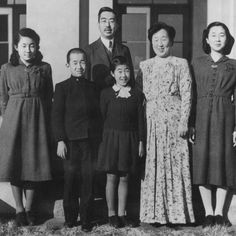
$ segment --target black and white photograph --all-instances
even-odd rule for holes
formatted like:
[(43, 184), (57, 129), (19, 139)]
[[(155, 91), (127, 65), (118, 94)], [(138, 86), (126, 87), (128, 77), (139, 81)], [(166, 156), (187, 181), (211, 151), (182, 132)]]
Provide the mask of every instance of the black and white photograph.
[(4, 0), (0, 0), (0, 236), (74, 236), (83, 235), (106, 236), (236, 236), (236, 21), (236, 0)]

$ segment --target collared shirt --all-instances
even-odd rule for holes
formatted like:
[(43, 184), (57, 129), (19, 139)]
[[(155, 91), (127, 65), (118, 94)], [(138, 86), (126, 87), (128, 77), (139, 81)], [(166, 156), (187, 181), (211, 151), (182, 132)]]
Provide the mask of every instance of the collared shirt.
[(109, 47), (110, 41), (112, 41), (112, 49), (114, 45), (114, 38), (110, 40), (105, 38), (101, 37), (101, 40), (105, 47), (109, 50), (111, 49)]

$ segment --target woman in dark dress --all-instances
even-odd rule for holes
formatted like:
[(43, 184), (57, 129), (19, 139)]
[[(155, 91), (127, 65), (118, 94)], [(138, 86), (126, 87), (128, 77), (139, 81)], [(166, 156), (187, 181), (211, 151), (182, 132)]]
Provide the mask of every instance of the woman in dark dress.
[[(236, 134), (235, 107), (232, 101), (232, 97), (236, 98), (236, 61), (225, 56), (230, 53), (234, 40), (229, 31), (226, 25), (220, 22), (212, 22), (203, 33), (203, 50), (207, 55), (196, 59), (193, 63), (193, 72), (195, 85), (194, 106), (192, 114), (193, 130), (190, 140), (193, 144), (193, 183), (198, 185), (205, 210), (205, 220), (202, 227), (217, 225), (229, 225), (227, 218), (223, 216), (223, 208), (228, 187), (236, 187), (236, 153), (233, 147), (236, 145)], [(213, 210), (212, 199), (213, 188), (216, 188), (216, 206)]]
[[(13, 195), (16, 205), (16, 222), (18, 226), (31, 225), (35, 225), (35, 218), (32, 209), (36, 186), (38, 182), (51, 180), (49, 139), (48, 136), (51, 105), (52, 104), (53, 88), (51, 66), (47, 63), (42, 61), (42, 55), (39, 50), (40, 37), (35, 31), (29, 28), (23, 28), (17, 33), (14, 44), (14, 50), (9, 63), (4, 64), (1, 69), (0, 85), (1, 105), (3, 120), (0, 131), (0, 181), (10, 182), (11, 184)], [(26, 200), (25, 207), (23, 203), (23, 189), (25, 192)]]
[[(104, 122), (102, 142), (99, 149), (98, 160), (98, 170), (103, 171), (107, 173), (106, 192), (106, 197), (108, 209), (109, 224), (117, 228), (129, 224), (125, 215), (128, 190), (128, 177), (131, 172), (135, 172), (138, 156), (143, 156), (144, 121), (143, 120), (143, 104), (144, 96), (142, 92), (133, 88), (129, 85), (130, 79), (130, 66), (126, 58), (122, 56), (113, 57), (111, 69), (116, 82), (113, 86), (102, 91), (100, 100), (101, 110)], [(118, 188), (118, 215), (116, 211), (115, 195), (117, 186)]]

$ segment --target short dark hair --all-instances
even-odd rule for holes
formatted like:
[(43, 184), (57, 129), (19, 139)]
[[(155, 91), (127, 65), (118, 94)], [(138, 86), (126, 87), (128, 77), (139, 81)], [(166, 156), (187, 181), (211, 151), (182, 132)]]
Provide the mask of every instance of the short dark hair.
[(68, 64), (70, 61), (70, 56), (72, 53), (83, 54), (85, 58), (86, 62), (87, 60), (87, 56), (84, 50), (80, 48), (74, 48), (70, 49), (67, 53), (66, 59)]
[[(41, 62), (43, 57), (40, 51), (39, 50), (40, 46), (39, 45), (40, 41), (40, 37), (33, 29), (29, 28), (21, 28), (17, 34), (16, 35), (14, 39), (14, 45), (17, 46), (22, 36), (23, 37), (28, 37), (30, 38), (35, 42), (36, 46), (36, 54), (34, 60), (33, 58), (33, 63), (37, 63), (36, 64)], [(10, 61), (13, 66), (15, 66), (19, 65), (19, 55), (17, 50), (13, 49), (13, 53), (11, 54)]]
[(210, 45), (206, 42), (207, 37), (208, 39), (209, 33), (211, 28), (215, 26), (220, 26), (225, 30), (226, 36), (226, 44), (224, 48), (222, 53), (225, 55), (231, 54), (230, 53), (232, 48), (235, 40), (234, 39), (232, 35), (230, 33), (228, 28), (224, 23), (216, 21), (217, 22), (213, 22), (210, 24), (208, 26), (204, 31), (203, 29), (202, 40), (202, 45), (203, 51), (207, 54), (209, 54), (211, 51)]
[[(128, 66), (131, 71), (131, 66), (127, 58), (123, 56), (119, 55), (116, 56), (112, 58), (111, 66), (111, 70), (114, 74), (114, 72), (117, 67), (117, 66), (121, 65), (125, 65)], [(132, 87), (134, 87), (131, 76), (130, 79), (127, 84), (128, 85)]]
[(149, 28), (148, 33), (148, 38), (151, 43), (152, 39), (153, 34), (154, 34), (162, 29), (166, 30), (167, 34), (168, 34), (169, 38), (172, 43), (173, 44), (176, 32), (176, 30), (172, 26), (165, 24), (167, 23), (161, 22), (159, 22), (154, 24)]
[(100, 17), (103, 12), (112, 12), (115, 16), (115, 20), (117, 16), (116, 12), (111, 8), (109, 7), (104, 7), (100, 8), (100, 9), (98, 13), (98, 23), (100, 21)]
[(119, 56), (116, 56), (112, 58), (111, 66), (111, 70), (114, 74), (114, 72), (117, 66), (122, 65), (127, 65), (130, 69), (131, 67), (126, 57), (118, 55)]

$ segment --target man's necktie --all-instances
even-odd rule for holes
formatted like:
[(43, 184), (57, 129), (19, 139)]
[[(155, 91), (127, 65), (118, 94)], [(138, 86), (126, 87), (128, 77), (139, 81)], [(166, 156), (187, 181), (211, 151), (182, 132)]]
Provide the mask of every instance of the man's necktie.
[(109, 41), (109, 46), (108, 50), (111, 52), (112, 52), (113, 44), (112, 46), (112, 41)]

